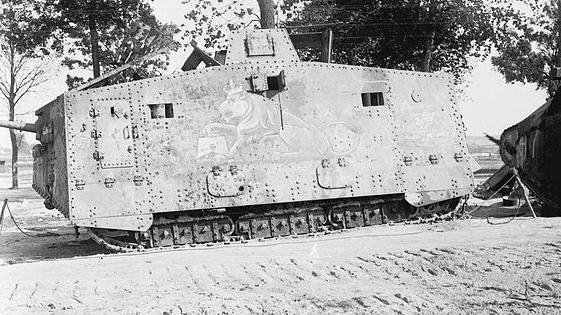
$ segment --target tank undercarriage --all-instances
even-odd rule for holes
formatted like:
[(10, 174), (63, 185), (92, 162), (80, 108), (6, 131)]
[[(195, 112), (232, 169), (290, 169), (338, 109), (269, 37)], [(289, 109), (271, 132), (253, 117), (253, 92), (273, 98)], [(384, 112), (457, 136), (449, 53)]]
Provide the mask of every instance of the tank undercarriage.
[(419, 220), (419, 222), (439, 218), (454, 211), (458, 205), (461, 197), (443, 201), (422, 207), (413, 207), (404, 200), (402, 194), (376, 197), (314, 201), (294, 203), (265, 205), (207, 210), (192, 212), (175, 212), (155, 214), (153, 225), (145, 232), (137, 232), (96, 229), (91, 229), (98, 241), (110, 246), (113, 250), (151, 248), (203, 244), (228, 243), (235, 241), (243, 242), (253, 239), (264, 239), (303, 235), (361, 227)]

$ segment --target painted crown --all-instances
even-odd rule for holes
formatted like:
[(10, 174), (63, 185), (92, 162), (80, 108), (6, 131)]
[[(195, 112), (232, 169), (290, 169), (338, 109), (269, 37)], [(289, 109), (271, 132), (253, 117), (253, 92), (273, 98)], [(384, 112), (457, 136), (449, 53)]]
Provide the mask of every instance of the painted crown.
[(228, 95), (230, 95), (238, 93), (243, 91), (243, 86), (234, 82), (233, 80), (229, 80), (227, 84), (223, 87), (223, 91)]

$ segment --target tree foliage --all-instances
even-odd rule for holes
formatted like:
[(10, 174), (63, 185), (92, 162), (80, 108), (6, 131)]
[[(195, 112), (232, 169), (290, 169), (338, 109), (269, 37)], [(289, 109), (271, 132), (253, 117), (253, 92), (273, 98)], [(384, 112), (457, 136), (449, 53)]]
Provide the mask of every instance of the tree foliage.
[[(490, 53), (491, 45), (495, 41), (494, 22), (494, 9), (483, 0), (450, 1), (446, 0), (406, 0), (402, 1), (378, 0), (365, 2), (361, 1), (319, 0), (307, 1), (295, 0), (286, 0), (281, 7), (288, 18), (288, 24), (292, 26), (322, 24), (330, 23), (335, 35), (334, 56), (336, 62), (356, 65), (425, 71), (431, 70), (452, 72), (459, 80), (470, 67), (470, 61), (483, 59)], [(318, 51), (308, 51), (307, 56), (313, 59), (318, 57)], [(305, 32), (315, 29), (306, 27)]]
[[(172, 24), (163, 24), (156, 19), (148, 3), (142, 0), (44, 0), (41, 5), (42, 18), (38, 21), (49, 26), (64, 37), (67, 56), (62, 63), (72, 69), (93, 69), (93, 77), (99, 76), (102, 72), (106, 72), (172, 43), (171, 36), (177, 32), (177, 27)], [(128, 81), (140, 77), (148, 77), (159, 75), (167, 66), (167, 56), (160, 58), (153, 58), (132, 70), (122, 73), (119, 80)], [(70, 88), (86, 82), (84, 77), (78, 76), (68, 76), (67, 82)]]
[(501, 17), (499, 27), (499, 36), (497, 45), (498, 55), (492, 58), (492, 62), (496, 69), (503, 74), (507, 82), (537, 83), (538, 88), (546, 88), (551, 97), (554, 93), (558, 84), (549, 79), (551, 68), (561, 66), (559, 58), (561, 58), (559, 48), (561, 25), (561, 21), (559, 13), (559, 1), (555, 0), (538, 1), (534, 0), (521, 0), (516, 2), (517, 6), (513, 6), (511, 2), (500, 1), (505, 8)]
[(231, 31), (242, 28), (253, 27), (257, 27), (260, 22), (260, 16), (255, 10), (247, 1), (235, 0), (218, 1), (208, 0), (197, 0), (193, 1), (183, 1), (188, 11), (185, 15), (186, 22), (180, 26), (184, 28), (183, 39), (190, 37), (198, 41), (202, 41), (202, 46), (206, 48), (213, 48), (220, 50), (226, 48), (225, 37)]
[[(335, 36), (334, 55), (335, 62), (348, 64), (425, 71), (446, 71), (454, 74), (459, 81), (465, 73), (470, 70), (474, 60), (480, 60), (489, 55), (492, 45), (497, 39), (494, 29), (497, 7), (490, 6), (486, 0), (406, 0), (402, 1), (384, 0), (361, 1), (355, 0), (280, 0), (275, 5), (280, 27), (288, 26), (292, 33), (321, 31), (328, 27), (332, 28)], [(197, 0), (186, 17), (188, 28), (185, 34), (204, 39), (204, 47), (224, 48), (224, 34), (238, 28), (255, 27), (259, 17), (250, 3), (236, 0), (220, 1), (220, 6), (212, 6), (213, 0)], [(319, 49), (300, 50), (302, 60), (318, 60), (320, 54)]]

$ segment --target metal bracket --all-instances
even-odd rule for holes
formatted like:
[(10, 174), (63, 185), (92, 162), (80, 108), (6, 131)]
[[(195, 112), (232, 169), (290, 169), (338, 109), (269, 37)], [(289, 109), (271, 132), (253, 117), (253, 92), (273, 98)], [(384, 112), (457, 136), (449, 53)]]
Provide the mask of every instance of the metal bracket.
[(345, 158), (341, 157), (337, 159), (337, 163), (339, 167), (344, 167), (348, 166), (348, 162)]
[(85, 185), (85, 181), (81, 179), (76, 179), (75, 181), (75, 185), (77, 190), (83, 190)]
[(238, 170), (236, 165), (231, 165), (229, 168), (229, 170), (232, 176), (233, 175), (237, 175), (238, 171)]
[(139, 137), (138, 127), (137, 125), (133, 125), (131, 129), (132, 129), (132, 138), (134, 139), (138, 139)]
[(133, 181), (136, 187), (137, 186), (141, 186), (143, 181), (144, 181), (144, 177), (141, 175), (135, 175), (133, 179)]
[(403, 159), (404, 162), (406, 166), (411, 166), (413, 162), (413, 158), (409, 156), (405, 156)]
[(93, 139), (97, 139), (102, 137), (102, 132), (97, 130), (92, 130), (91, 132), (91, 136)]
[(111, 177), (106, 177), (104, 181), (105, 186), (108, 188), (112, 188), (114, 183), (115, 183), (115, 179)]
[(435, 154), (430, 154), (429, 156), (429, 160), (431, 164), (438, 164), (439, 162), (439, 157)]
[(252, 92), (257, 93), (258, 93), (269, 90), (268, 89), (267, 79), (266, 76), (261, 76), (258, 74), (252, 74), (249, 78), (249, 79), (251, 83)]
[(220, 173), (220, 166), (214, 165), (216, 166), (212, 166), (212, 171), (211, 171), (214, 176), (218, 176)]
[(99, 161), (104, 158), (103, 154), (102, 153), (98, 151), (94, 151), (93, 154), (93, 158), (98, 161)]
[(458, 162), (462, 162), (464, 157), (465, 156), (461, 153), (457, 153), (454, 155), (454, 159)]
[(89, 112), (89, 116), (93, 117), (94, 118), (99, 116), (99, 110), (98, 112), (95, 108), (91, 107), (93, 108), (90, 108)]

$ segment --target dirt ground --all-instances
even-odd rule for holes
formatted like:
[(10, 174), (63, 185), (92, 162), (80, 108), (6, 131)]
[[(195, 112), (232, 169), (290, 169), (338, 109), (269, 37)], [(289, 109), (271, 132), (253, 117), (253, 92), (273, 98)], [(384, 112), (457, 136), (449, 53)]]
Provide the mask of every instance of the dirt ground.
[[(6, 215), (0, 238), (0, 314), (256, 314), (361, 314), (384, 313), (410, 314), (419, 313), (477, 314), (511, 313), (516, 314), (561, 314), (561, 218), (538, 218), (520, 217), (507, 224), (490, 225), (483, 218), (418, 225), (377, 226), (314, 237), (291, 238), (212, 247), (160, 250), (147, 253), (111, 254), (91, 240), (84, 231), (76, 240), (73, 227), (55, 211), (45, 210), (32, 193), (19, 192), (22, 198), (11, 198), (10, 205), (16, 219), (32, 237), (22, 235)], [(510, 215), (514, 208), (482, 207), (477, 216), (484, 216), (493, 209), (495, 214)], [(492, 223), (507, 222), (508, 218), (493, 218)], [(0, 197), (10, 192), (0, 189)]]

